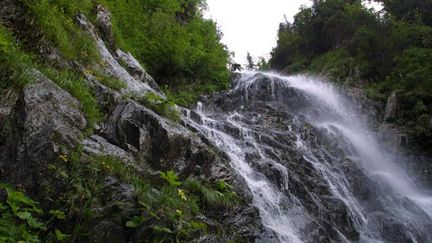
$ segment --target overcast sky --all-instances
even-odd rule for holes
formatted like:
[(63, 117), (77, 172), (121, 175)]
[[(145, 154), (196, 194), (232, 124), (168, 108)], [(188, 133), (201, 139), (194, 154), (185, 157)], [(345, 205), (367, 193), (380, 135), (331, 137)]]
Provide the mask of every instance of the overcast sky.
[(311, 6), (312, 1), (308, 0), (212, 0), (207, 0), (209, 9), (205, 16), (213, 19), (217, 22), (220, 29), (224, 33), (223, 41), (228, 47), (230, 51), (234, 51), (236, 55), (235, 59), (239, 64), (246, 64), (246, 53), (248, 50), (255, 59), (261, 56), (268, 58), (271, 50), (276, 44), (277, 32), (279, 23), (284, 21), (284, 14), (291, 23), (294, 16), (302, 5)]

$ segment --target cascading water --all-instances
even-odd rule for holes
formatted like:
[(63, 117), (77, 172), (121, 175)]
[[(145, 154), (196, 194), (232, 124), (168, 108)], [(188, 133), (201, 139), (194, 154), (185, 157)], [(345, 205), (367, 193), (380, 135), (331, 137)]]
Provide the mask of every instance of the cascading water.
[(404, 159), (392, 154), (378, 140), (354, 105), (335, 88), (329, 84), (307, 76), (284, 77), (274, 74), (248, 72), (243, 74), (235, 81), (235, 87), (229, 92), (215, 96), (198, 105), (196, 110), (189, 113), (188, 124), (195, 128), (229, 156), (232, 166), (246, 181), (253, 195), (253, 203), (259, 210), (262, 221), (267, 231), (261, 238), (261, 242), (432, 242), (432, 195), (426, 190), (421, 190), (409, 176), (401, 169)]

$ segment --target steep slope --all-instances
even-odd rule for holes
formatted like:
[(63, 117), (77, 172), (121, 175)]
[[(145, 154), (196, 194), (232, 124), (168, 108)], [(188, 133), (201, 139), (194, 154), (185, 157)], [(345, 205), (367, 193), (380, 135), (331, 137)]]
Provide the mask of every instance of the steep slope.
[[(82, 14), (77, 15), (74, 20), (92, 44), (99, 61), (88, 65), (84, 59), (66, 59), (52, 42), (40, 39), (39, 30), (33, 26), (32, 17), (20, 1), (8, 1), (1, 3), (1, 24), (14, 31), (15, 35), (7, 33), (2, 29), (6, 43), (0, 51), (12, 57), (24, 52), (19, 49), (43, 50), (37, 60), (20, 63), (21, 70), (12, 65), (2, 65), (2, 79), (22, 79), (18, 72), (26, 71), (25, 82), (10, 89), (2, 98), (0, 113), (0, 177), (2, 183), (7, 183), (15, 188), (1, 184), (0, 198), (1, 202), (0, 239), (9, 242), (22, 240), (33, 241), (67, 240), (73, 242), (144, 242), (162, 240), (226, 242), (230, 240), (241, 241), (254, 241), (262, 227), (256, 209), (250, 205), (251, 199), (243, 180), (229, 166), (226, 156), (193, 131), (187, 128), (182, 121), (182, 116), (171, 104), (166, 102), (164, 94), (153, 79), (132, 55), (119, 49), (114, 49), (110, 37), (110, 14), (101, 4), (95, 7), (95, 26)], [(158, 114), (170, 114), (178, 119), (167, 119)], [(13, 39), (26, 42), (22, 46), (12, 43)], [(38, 59), (49, 60), (49, 67), (45, 64)], [(38, 203), (34, 202), (19, 192), (23, 192)], [(21, 195), (19, 201), (14, 195)]]

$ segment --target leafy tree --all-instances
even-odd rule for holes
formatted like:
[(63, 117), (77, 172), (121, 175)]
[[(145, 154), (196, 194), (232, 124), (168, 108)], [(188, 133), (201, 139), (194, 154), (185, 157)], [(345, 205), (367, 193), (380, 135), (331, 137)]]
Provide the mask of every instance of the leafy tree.
[(270, 70), (270, 65), (268, 61), (263, 57), (259, 57), (259, 59), (256, 66), (257, 66), (259, 70)]
[(253, 58), (249, 52), (247, 52), (246, 60), (247, 60), (246, 68), (250, 70), (254, 69), (256, 65), (255, 64)]

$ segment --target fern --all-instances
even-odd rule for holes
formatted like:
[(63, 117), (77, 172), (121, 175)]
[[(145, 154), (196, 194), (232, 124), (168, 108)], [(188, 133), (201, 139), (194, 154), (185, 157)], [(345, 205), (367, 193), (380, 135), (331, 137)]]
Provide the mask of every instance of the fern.
[(170, 171), (166, 171), (168, 172), (161, 172), (160, 174), (161, 178), (162, 178), (170, 185), (177, 187), (181, 185), (181, 182), (178, 181), (178, 176), (174, 173), (176, 172)]
[(223, 190), (219, 189), (221, 188), (215, 189), (211, 188), (204, 185), (198, 181), (194, 179), (188, 179), (183, 183), (183, 187), (190, 192), (197, 195), (209, 205), (214, 206), (233, 207), (238, 204), (239, 197), (233, 192), (227, 189), (231, 186), (225, 183), (220, 185), (218, 181), (217, 187), (221, 187), (223, 185)]

